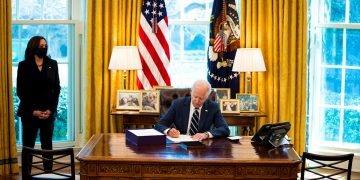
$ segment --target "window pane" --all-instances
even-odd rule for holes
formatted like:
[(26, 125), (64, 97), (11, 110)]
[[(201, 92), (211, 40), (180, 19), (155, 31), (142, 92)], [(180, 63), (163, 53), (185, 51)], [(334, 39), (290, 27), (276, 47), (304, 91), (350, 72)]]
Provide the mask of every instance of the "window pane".
[(170, 36), (170, 46), (171, 60), (176, 59), (178, 59), (179, 56), (177, 56), (177, 51), (181, 50), (182, 46), (183, 46), (182, 43), (183, 26), (179, 25), (169, 25), (168, 28), (169, 28)]
[(309, 47), (315, 47), (308, 50), (311, 55), (309, 58), (308, 71), (309, 77), (315, 77), (308, 79), (309, 88), (308, 92), (309, 96), (307, 102), (309, 110), (309, 127), (311, 130), (308, 142), (315, 142), (308, 144), (309, 149), (322, 152), (323, 150), (338, 151), (345, 150), (351, 152), (360, 145), (360, 72), (360, 54), (358, 48), (360, 41), (360, 28), (357, 26), (360, 21), (360, 0), (322, 0), (316, 1), (312, 0), (307, 2), (311, 9), (308, 19), (319, 19), (319, 21), (311, 21), (309, 29)]
[[(347, 42), (346, 49), (347, 47), (346, 56), (346, 65), (351, 66), (360, 66), (360, 55), (359, 51), (360, 37), (360, 30), (347, 29), (346, 32), (347, 38)], [(360, 1), (359, 4), (360, 6)]]
[[(69, 79), (69, 63), (71, 58), (68, 53), (72, 46), (71, 43), (72, 31), (74, 29), (74, 25), (60, 24), (51, 24), (47, 25), (15, 25), (12, 27), (13, 31), (13, 40), (12, 38), (13, 46), (13, 70), (12, 72), (13, 82), (14, 108), (16, 113), (19, 101), (16, 95), (16, 86), (17, 68), (18, 62), (24, 59), (24, 53), (27, 43), (32, 36), (37, 35), (43, 36), (47, 39), (48, 47), (49, 47), (48, 54), (52, 56), (50, 57), (58, 62), (60, 81), (61, 89), (58, 107), (58, 115), (55, 121), (55, 124), (53, 138), (54, 141), (70, 141), (74, 140), (74, 128), (73, 121), (71, 121), (69, 109), (70, 109), (70, 103)], [(21, 144), (21, 125), (20, 118), (15, 115), (16, 138), (18, 144)]]
[(346, 70), (345, 89), (345, 105), (348, 106), (360, 106), (360, 70)]
[(18, 0), (19, 4), (17, 4), (19, 8), (19, 10), (17, 13), (17, 19), (20, 20), (41, 20), (42, 18), (42, 0)]
[(170, 67), (170, 72), (172, 84), (172, 86), (180, 88), (186, 88), (191, 87), (192, 83), (193, 84), (194, 80), (201, 79), (206, 79), (207, 65), (205, 61), (204, 62), (198, 61), (199, 62), (183, 61), (185, 62), (177, 61), (172, 61)]
[(323, 113), (324, 124), (322, 125), (320, 129), (323, 131), (322, 134), (322, 139), (326, 141), (339, 141), (340, 115), (340, 110), (338, 109), (328, 108), (324, 108), (322, 113)]
[(68, 6), (68, 0), (44, 0), (43, 9), (44, 9), (43, 16), (44, 14), (44, 19), (49, 20), (69, 20), (68, 9), (72, 9)]
[(67, 25), (58, 24), (56, 25), (46, 25), (44, 30), (47, 31), (47, 36), (49, 47), (49, 54), (50, 54), (52, 58), (56, 58), (57, 61), (61, 63), (66, 62), (69, 60), (67, 54), (68, 46), (70, 41), (69, 36), (70, 32), (69, 31), (70, 27)]
[[(18, 15), (13, 15), (13, 20), (68, 20), (69, 18), (69, 13), (68, 9), (70, 9), (69, 5), (68, 4), (68, 0), (18, 0), (19, 4), (16, 4), (16, 1), (13, 1), (12, 5), (13, 12)], [(16, 6), (19, 6), (18, 11), (16, 11)]]
[(344, 128), (343, 141), (349, 143), (359, 143), (360, 141), (360, 126), (359, 128), (360, 120), (360, 110), (345, 110), (344, 113)]
[(182, 8), (181, 0), (165, 0), (167, 13), (169, 21), (170, 20), (175, 20), (180, 19), (181, 16), (180, 16)]
[(15, 20), (16, 18), (16, 1), (14, 0), (11, 1), (12, 5), (12, 13), (11, 11), (12, 15), (12, 19)]
[(16, 89), (16, 77), (18, 66), (12, 66), (12, 78), (13, 86), (12, 90), (14, 105), (14, 117), (15, 127), (16, 139), (16, 143), (19, 144), (20, 142), (21, 136), (20, 132), (21, 126), (21, 122), (20, 117), (17, 116), (16, 113), (18, 110), (19, 105), (20, 101), (18, 97), (17, 98)]
[(202, 25), (190, 25), (188, 26), (184, 26), (184, 40), (185, 46), (184, 48), (185, 50), (194, 51), (200, 50), (200, 56), (204, 56), (206, 54), (204, 53), (206, 50), (205, 42), (206, 40), (206, 36), (209, 36), (207, 32), (208, 32), (208, 26)]
[(340, 105), (341, 95), (341, 79), (342, 73), (341, 69), (329, 68), (323, 68), (321, 72), (321, 87), (320, 91), (321, 97), (321, 104), (334, 105)]
[(28, 40), (32, 37), (36, 35), (44, 36), (47, 39), (49, 47), (48, 53), (51, 57), (59, 62), (68, 62), (67, 52), (68, 48), (68, 43), (70, 42), (69, 37), (69, 33), (70, 26), (63, 24), (51, 24), (47, 25), (15, 25), (12, 27), (13, 33), (12, 31), (13, 39), (13, 60), (19, 61), (24, 59), (24, 52), (26, 48)]
[(207, 66), (206, 62), (207, 62), (206, 52), (207, 46), (208, 26), (206, 25), (169, 25), (171, 42), (170, 45), (171, 55), (170, 72), (172, 84), (175, 87), (189, 87), (193, 84), (194, 77), (206, 79)]
[(208, 10), (211, 8), (207, 9), (206, 6), (207, 2), (205, 1), (201, 2), (191, 1), (182, 1), (184, 4), (184, 18), (187, 19), (202, 19), (209, 20), (210, 18), (211, 11)]
[(343, 29), (332, 29), (328, 28), (328, 29), (323, 30), (322, 50), (323, 56), (322, 63), (328, 65), (340, 65), (342, 64), (343, 44)]
[(324, 5), (325, 5), (324, 14), (324, 18), (323, 22), (327, 23), (330, 22), (345, 22), (345, 10), (346, 6), (345, 5), (346, 1), (342, 0), (325, 0)]
[(43, 26), (44, 25), (21, 25), (19, 31), (19, 37), (23, 39), (27, 39), (27, 40), (31, 38), (32, 36), (36, 34), (39, 35), (43, 34), (43, 32), (39, 32), (44, 29)]
[(360, 23), (360, 4), (359, 0), (350, 0), (350, 13), (349, 17), (350, 19), (350, 23)]
[(22, 26), (20, 25), (13, 25), (12, 28), (12, 62), (18, 62), (22, 60), (24, 60), (24, 55), (28, 40), (29, 39), (25, 39), (21, 38), (21, 30)]
[(166, 4), (168, 16), (170, 20), (210, 20), (211, 11), (213, 2), (210, 0), (191, 1), (185, 0), (187, 1), (179, 0), (165, 0)]

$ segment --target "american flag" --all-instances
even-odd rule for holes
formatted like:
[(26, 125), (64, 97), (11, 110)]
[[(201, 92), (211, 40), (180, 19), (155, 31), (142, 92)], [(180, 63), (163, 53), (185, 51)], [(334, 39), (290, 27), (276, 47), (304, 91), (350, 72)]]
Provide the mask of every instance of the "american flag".
[(217, 33), (214, 41), (214, 46), (213, 51), (216, 52), (224, 52), (224, 47), (223, 34), (220, 30), (218, 34)]
[[(225, 43), (227, 43), (223, 40), (225, 40), (224, 36), (225, 36), (221, 29), (215, 36), (213, 51), (216, 52), (224, 52), (226, 46)], [(221, 25), (224, 30), (224, 22), (226, 22), (226, 4), (225, 0), (223, 0), (222, 8), (221, 21)]]
[(236, 3), (237, 0), (214, 0), (213, 7), (211, 16), (210, 27), (210, 31), (209, 38), (210, 36), (208, 59), (208, 74), (207, 78), (213, 88), (230, 88), (231, 92), (231, 98), (235, 98), (237, 93), (239, 92), (239, 72), (233, 72), (232, 69), (233, 64), (236, 53), (236, 49), (240, 47), (240, 28), (238, 15)]
[(144, 0), (140, 17), (139, 38), (139, 42), (138, 46), (143, 70), (138, 70), (138, 76), (137, 83), (139, 89), (152, 89), (153, 86), (171, 86), (170, 78), (169, 74), (167, 70), (170, 64), (170, 56), (168, 34), (168, 19), (164, 0)]

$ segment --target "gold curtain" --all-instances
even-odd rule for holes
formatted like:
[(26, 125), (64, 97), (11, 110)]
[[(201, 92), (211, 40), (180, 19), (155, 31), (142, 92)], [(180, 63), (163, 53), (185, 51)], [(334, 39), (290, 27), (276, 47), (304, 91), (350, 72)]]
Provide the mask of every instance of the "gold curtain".
[(0, 22), (1, 26), (0, 31), (0, 97), (1, 101), (0, 106), (0, 124), (1, 129), (0, 138), (0, 176), (4, 176), (17, 173), (19, 172), (19, 168), (17, 162), (16, 136), (14, 123), (14, 119), (12, 87), (12, 51), (11, 44), (12, 46), (11, 31), (11, 0), (0, 0)]
[[(86, 90), (85, 131), (85, 142), (94, 134), (115, 132), (119, 131), (121, 122), (110, 116), (111, 109), (115, 107), (116, 91), (122, 87), (122, 72), (112, 72), (108, 70), (108, 66), (113, 46), (133, 46), (137, 45), (139, 22), (142, 0), (115, 0), (109, 1), (95, 0), (93, 1), (87, 1), (86, 38)], [(128, 71), (127, 84), (128, 89), (137, 89), (136, 80), (136, 71)]]
[[(252, 80), (252, 93), (259, 94), (259, 101), (260, 111), (267, 113), (267, 118), (262, 118), (257, 124), (259, 127), (265, 123), (271, 123), (289, 121), (291, 124), (291, 129), (288, 135), (292, 138), (292, 142), (299, 155), (305, 150), (306, 101), (306, 74), (307, 58), (306, 54), (307, 50), (307, 0), (241, 0), (241, 35), (240, 39), (242, 48), (259, 47), (263, 53), (267, 71), (262, 73), (253, 73)], [(244, 73), (241, 76), (241, 84), (244, 84)], [(241, 85), (241, 92), (245, 88)]]

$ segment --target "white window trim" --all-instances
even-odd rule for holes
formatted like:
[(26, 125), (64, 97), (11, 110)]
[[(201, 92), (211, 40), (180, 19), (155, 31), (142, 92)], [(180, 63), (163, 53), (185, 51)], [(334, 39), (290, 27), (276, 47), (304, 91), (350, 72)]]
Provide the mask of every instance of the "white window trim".
[[(311, 13), (312, 17), (309, 26), (310, 33), (309, 36), (309, 59), (310, 57), (309, 66), (309, 91), (309, 106), (308, 110), (309, 124), (308, 132), (309, 138), (309, 152), (324, 154), (334, 155), (338, 154), (351, 153), (355, 154), (353, 162), (353, 171), (360, 172), (360, 151), (359, 146), (355, 145), (347, 144), (346, 148), (338, 146), (332, 143), (327, 142), (325, 143), (320, 141), (315, 138), (311, 138), (314, 136), (313, 132), (319, 132), (320, 126), (319, 118), (320, 119), (318, 111), (323, 107), (327, 107), (342, 108), (340, 116), (340, 137), (342, 137), (343, 117), (344, 109), (351, 108), (351, 106), (343, 108), (344, 93), (341, 98), (342, 101), (340, 105), (324, 105), (318, 106), (320, 101), (320, 83), (313, 83), (316, 82), (320, 82), (320, 75), (316, 75), (312, 73), (318, 71), (318, 68), (327, 67), (331, 67), (342, 68), (343, 74), (344, 74), (345, 69), (360, 69), (360, 67), (352, 67), (346, 66), (344, 58), (341, 65), (321, 65), (321, 53), (318, 52), (321, 51), (321, 37), (317, 36), (323, 28), (339, 28), (344, 29), (343, 54), (346, 54), (346, 29), (360, 29), (360, 23), (354, 24), (355, 23), (349, 24), (349, 2), (346, 3), (345, 18), (345, 23), (320, 23), (319, 14), (324, 14), (324, 4), (321, 6), (318, 5), (324, 0), (318, 0), (316, 1), (311, 1), (310, 12), (320, 12), (318, 13)], [(344, 92), (345, 84), (345, 75), (343, 75), (342, 80), (341, 91)], [(354, 109), (360, 109), (357, 107)]]
[[(59, 147), (79, 147), (82, 137), (84, 123), (83, 122), (85, 109), (84, 105), (85, 93), (80, 93), (85, 91), (85, 81), (80, 77), (85, 77), (84, 67), (85, 61), (85, 50), (83, 45), (85, 41), (83, 37), (84, 31), (85, 4), (85, 0), (68, 0), (68, 3), (71, 9), (70, 19), (74, 20), (12, 20), (12, 25), (20, 25), (51, 24), (63, 24), (74, 25), (74, 36), (73, 43), (74, 47), (69, 47), (73, 49), (71, 56), (71, 61), (73, 60), (75, 62), (69, 62), (69, 78), (71, 78), (68, 82), (69, 91), (73, 92), (75, 94), (69, 94), (69, 99), (71, 99), (73, 108), (70, 113), (70, 120), (74, 119), (74, 141), (58, 142), (53, 144), (54, 148)], [(40, 148), (40, 145), (36, 145), (37, 148)], [(18, 146), (19, 151), (21, 146)]]

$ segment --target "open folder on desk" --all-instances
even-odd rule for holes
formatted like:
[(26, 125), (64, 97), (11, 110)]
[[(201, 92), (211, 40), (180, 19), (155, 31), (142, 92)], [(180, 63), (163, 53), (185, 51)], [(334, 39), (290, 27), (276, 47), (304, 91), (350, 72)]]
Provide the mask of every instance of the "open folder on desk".
[(174, 143), (188, 142), (191, 141), (198, 141), (193, 139), (192, 139), (190, 135), (181, 135), (177, 138), (173, 138), (169, 136), (167, 136), (167, 139), (173, 142)]

